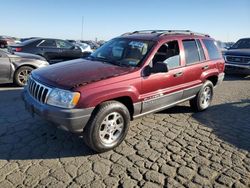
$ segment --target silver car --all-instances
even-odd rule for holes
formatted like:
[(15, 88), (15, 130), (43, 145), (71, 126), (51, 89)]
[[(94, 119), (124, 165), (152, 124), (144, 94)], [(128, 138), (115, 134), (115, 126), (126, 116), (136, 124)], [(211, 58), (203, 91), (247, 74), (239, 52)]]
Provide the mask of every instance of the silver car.
[(19, 86), (22, 86), (26, 85), (27, 80), (32, 70), (38, 68), (47, 66), (50, 64), (43, 57), (36, 55), (25, 53), (14, 53), (14, 54), (6, 52), (7, 51), (0, 50), (0, 83), (14, 83)]

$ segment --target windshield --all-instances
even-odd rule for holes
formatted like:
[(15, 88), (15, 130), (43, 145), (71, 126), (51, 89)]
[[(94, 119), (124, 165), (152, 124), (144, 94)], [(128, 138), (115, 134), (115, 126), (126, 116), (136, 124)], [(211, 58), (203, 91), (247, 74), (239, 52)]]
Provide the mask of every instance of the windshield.
[(250, 39), (241, 39), (235, 43), (231, 48), (234, 49), (250, 49)]
[(114, 64), (121, 66), (125, 66), (134, 67), (138, 66), (142, 61), (152, 47), (153, 46), (153, 42), (152, 41), (148, 41), (132, 39), (116, 38), (106, 43), (94, 52), (89, 58), (94, 60), (98, 60)]

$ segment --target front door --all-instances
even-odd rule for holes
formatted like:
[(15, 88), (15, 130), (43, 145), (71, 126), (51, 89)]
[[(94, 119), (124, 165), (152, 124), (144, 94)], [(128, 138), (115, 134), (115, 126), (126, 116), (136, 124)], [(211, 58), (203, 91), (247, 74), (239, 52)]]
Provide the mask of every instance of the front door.
[(143, 78), (142, 83), (142, 94), (141, 98), (143, 102), (142, 103), (142, 113), (150, 112), (155, 110), (159, 110), (171, 105), (181, 100), (182, 99), (183, 91), (182, 86), (184, 82), (183, 77), (184, 72), (184, 68), (181, 66), (180, 55), (179, 45), (178, 41), (170, 41), (160, 46), (153, 59), (152, 64), (157, 63), (155, 62), (161, 63), (165, 63), (168, 65), (169, 71), (165, 73), (155, 73)]
[(57, 47), (61, 50), (60, 51), (62, 59), (67, 60), (69, 60), (79, 58), (81, 57), (81, 50), (77, 47), (76, 47), (70, 43), (66, 41), (60, 40), (56, 40)]

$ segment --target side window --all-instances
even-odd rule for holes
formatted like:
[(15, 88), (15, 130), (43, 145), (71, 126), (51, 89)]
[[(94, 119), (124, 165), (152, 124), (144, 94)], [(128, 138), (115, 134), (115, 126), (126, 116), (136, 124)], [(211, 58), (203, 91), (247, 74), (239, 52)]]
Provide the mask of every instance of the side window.
[(211, 60), (218, 59), (222, 58), (221, 57), (221, 55), (219, 51), (218, 50), (217, 45), (216, 47), (216, 42), (214, 40), (204, 39), (202, 40), (208, 51), (209, 57)]
[(200, 61), (205, 61), (206, 58), (205, 57), (204, 51), (201, 44), (200, 40), (197, 39), (196, 41), (198, 46), (198, 49), (200, 57)]
[(56, 48), (56, 45), (55, 40), (44, 40), (37, 46), (41, 47), (45, 47)]
[(69, 43), (62, 40), (56, 40), (56, 44), (57, 48), (62, 48), (71, 49), (69, 48), (73, 47), (73, 45)]
[(195, 40), (183, 40), (183, 43), (185, 55), (186, 66), (187, 65), (195, 63), (198, 63), (200, 60), (198, 48)]
[(162, 45), (158, 50), (155, 55), (153, 59), (153, 63), (160, 62), (166, 63), (168, 65), (169, 69), (172, 69), (180, 66), (180, 52), (179, 48), (178, 41), (171, 41)]

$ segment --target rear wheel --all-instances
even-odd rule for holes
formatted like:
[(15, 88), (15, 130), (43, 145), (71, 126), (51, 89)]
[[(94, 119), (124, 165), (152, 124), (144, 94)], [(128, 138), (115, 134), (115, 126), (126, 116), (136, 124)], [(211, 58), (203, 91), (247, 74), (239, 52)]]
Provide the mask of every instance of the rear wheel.
[(129, 126), (130, 122), (130, 115), (128, 109), (122, 103), (114, 101), (109, 101), (103, 103), (95, 110), (90, 119), (84, 131), (84, 139), (86, 144), (92, 149), (98, 152), (104, 152), (112, 149), (118, 146), (124, 139), (128, 131)]
[(19, 86), (22, 87), (26, 85), (27, 83), (27, 81), (31, 72), (33, 69), (33, 68), (28, 66), (24, 66), (22, 67), (21, 67), (17, 70), (16, 71), (14, 75), (14, 83)]
[(212, 82), (208, 80), (208, 81), (205, 82), (199, 92), (196, 96), (196, 97), (190, 100), (190, 106), (196, 111), (202, 111), (208, 108), (210, 105), (212, 101), (213, 97), (213, 86)]

